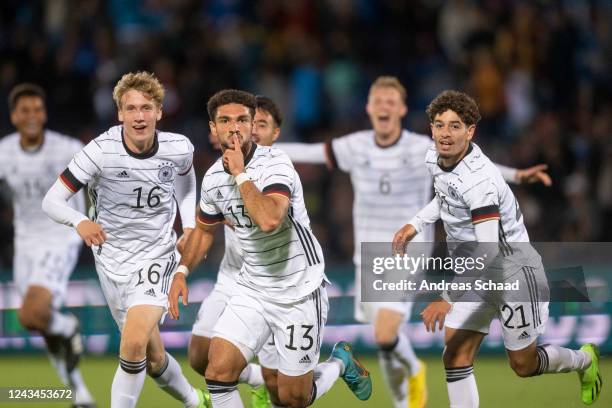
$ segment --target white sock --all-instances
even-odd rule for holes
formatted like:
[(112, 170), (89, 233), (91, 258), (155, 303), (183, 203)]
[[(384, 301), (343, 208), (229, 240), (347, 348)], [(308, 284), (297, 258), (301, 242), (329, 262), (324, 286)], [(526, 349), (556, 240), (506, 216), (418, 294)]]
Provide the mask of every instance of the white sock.
[(238, 381), (241, 383), (245, 383), (252, 387), (258, 387), (263, 385), (264, 381), (261, 366), (253, 363), (249, 363), (243, 370), (240, 375)]
[(408, 388), (406, 378), (408, 372), (406, 366), (400, 362), (398, 358), (392, 352), (380, 350), (378, 354), (380, 367), (385, 381), (391, 392), (394, 408), (404, 408), (408, 405), (407, 401), (408, 393)]
[(87, 387), (78, 368), (74, 368), (69, 374), (69, 383), (71, 387), (74, 391), (74, 400), (75, 404), (90, 403), (94, 401), (93, 397)]
[(75, 331), (78, 324), (76, 317), (70, 314), (63, 314), (58, 311), (54, 310), (52, 312), (50, 321), (47, 329), (46, 334), (64, 337), (67, 338), (73, 335)]
[(341, 361), (336, 358), (330, 358), (330, 359), (317, 365), (314, 371), (313, 400), (311, 403), (323, 396), (333, 385), (340, 375), (344, 367)]
[(591, 356), (582, 350), (574, 350), (553, 345), (546, 344), (537, 347), (537, 352), (539, 359), (539, 366), (536, 375), (547, 373), (561, 373), (573, 371), (580, 371), (589, 367), (591, 363)]
[(145, 377), (146, 359), (135, 362), (124, 360), (120, 358), (120, 364), (115, 374), (112, 385), (111, 392), (111, 408), (131, 408), (135, 407), (144, 383)]
[(61, 354), (55, 354), (49, 351), (47, 354), (52, 366), (53, 366), (59, 377), (62, 383), (67, 386), (69, 385), (69, 381), (65, 361)]
[(397, 342), (394, 348), (390, 350), (397, 359), (403, 364), (404, 364), (407, 370), (407, 374), (411, 376), (417, 374), (420, 368), (420, 363), (407, 336), (400, 331), (398, 334)]
[(468, 367), (454, 368), (446, 368), (446, 374), (447, 386), (450, 403), (450, 408), (478, 408), (479, 404), (479, 397), (475, 377), (473, 373), (473, 366)]
[(206, 379), (207, 386), (211, 396), (212, 404), (214, 408), (244, 408), (237, 386), (238, 382), (225, 382), (210, 380)]
[(187, 380), (183, 374), (180, 366), (176, 360), (167, 352), (165, 365), (159, 373), (153, 374), (150, 375), (162, 390), (163, 390), (174, 398), (184, 403), (186, 407), (197, 407), (199, 404), (199, 400), (198, 395), (195, 389)]

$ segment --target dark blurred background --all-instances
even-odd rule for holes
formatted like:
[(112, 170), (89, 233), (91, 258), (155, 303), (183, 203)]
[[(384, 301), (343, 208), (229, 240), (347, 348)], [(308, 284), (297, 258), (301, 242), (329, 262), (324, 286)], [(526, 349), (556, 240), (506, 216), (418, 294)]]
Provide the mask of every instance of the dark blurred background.
[[(612, 2), (608, 0), (573, 1), (437, 0), (294, 0), (290, 1), (192, 0), (42, 0), (38, 1), (2, 0), (0, 7), (0, 134), (12, 133), (6, 101), (10, 88), (23, 80), (41, 84), (48, 93), (49, 127), (88, 142), (117, 121), (112, 88), (123, 73), (135, 70), (152, 70), (167, 88), (161, 129), (187, 134), (196, 147), (196, 168), (199, 178), (218, 156), (207, 144), (208, 120), (205, 110), (206, 99), (222, 88), (235, 87), (270, 96), (279, 104), (285, 116), (281, 140), (314, 142), (370, 127), (364, 110), (369, 85), (378, 75), (395, 75), (407, 86), (410, 111), (404, 123), (408, 129), (428, 134), (424, 108), (439, 91), (448, 88), (462, 89), (475, 96), (483, 116), (475, 139), (496, 162), (521, 168), (544, 161), (555, 181), (552, 188), (535, 185), (514, 187), (533, 241), (612, 241)], [(349, 263), (352, 254), (351, 187), (347, 176), (336, 171), (330, 175), (323, 166), (298, 166), (305, 187), (307, 207), (315, 230), (330, 263)], [(12, 236), (10, 201), (0, 198), (0, 267), (11, 268)]]

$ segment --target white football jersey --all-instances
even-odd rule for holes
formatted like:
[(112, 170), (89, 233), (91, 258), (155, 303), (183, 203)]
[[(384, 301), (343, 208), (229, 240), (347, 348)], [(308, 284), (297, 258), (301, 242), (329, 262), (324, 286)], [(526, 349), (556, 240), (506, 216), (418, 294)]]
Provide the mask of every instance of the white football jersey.
[[(354, 245), (354, 264), (361, 265), (361, 242), (391, 242), (399, 227), (407, 222), (423, 207), (431, 200), (432, 179), (425, 165), (425, 154), (432, 145), (431, 138), (404, 130), (396, 143), (390, 146), (381, 147), (376, 144), (374, 130), (364, 130), (331, 140), (331, 155), (340, 169), (350, 174), (354, 195), (353, 209)], [(428, 226), (414, 241), (433, 242), (433, 226)]]
[[(76, 241), (80, 240), (74, 229), (57, 223), (50, 219), (41, 209), (42, 200), (61, 172), (83, 146), (79, 140), (45, 129), (43, 144), (34, 150), (25, 150), (21, 147), (19, 134), (15, 133), (8, 135), (0, 140), (0, 176), (8, 185), (12, 193), (14, 216), (15, 239), (20, 241), (55, 242), (67, 240)], [(72, 198), (69, 205), (80, 212), (84, 212), (84, 197), (82, 193)], [(36, 250), (35, 246), (30, 249)]]
[(78, 153), (59, 178), (71, 191), (76, 191), (86, 184), (94, 209), (93, 220), (102, 226), (107, 235), (107, 241), (100, 247), (92, 247), (96, 262), (108, 277), (119, 282), (127, 282), (140, 265), (167, 255), (175, 250), (176, 236), (173, 229), (177, 206), (174, 196), (176, 176), (187, 174), (191, 169), (193, 157), (193, 144), (182, 134), (157, 131), (153, 149), (149, 153), (137, 154), (128, 150), (123, 138), (123, 126), (115, 126), (93, 140)]
[(217, 160), (205, 175), (202, 184), (200, 207), (197, 218), (198, 222), (208, 225), (213, 225), (227, 220), (233, 227), (242, 252), (243, 263), (237, 282), (258, 292), (262, 297), (275, 302), (293, 302), (310, 294), (320, 286), (324, 278), (324, 262), (321, 247), (312, 233), (303, 198), (303, 193), (300, 179), (287, 155), (277, 148), (256, 146), (245, 159), (246, 166), (245, 171), (258, 189), (265, 194), (282, 194), (290, 200), (290, 207), (287, 215), (281, 224), (275, 231), (267, 233), (262, 231), (250, 217), (233, 177), (224, 170), (221, 159)]
[(525, 264), (526, 260), (538, 255), (531, 251), (531, 245), (510, 245), (510, 243), (528, 243), (529, 239), (518, 202), (496, 166), (481, 150), (476, 144), (471, 143), (468, 153), (461, 161), (451, 168), (445, 168), (438, 163), (439, 156), (434, 146), (428, 151), (426, 160), (428, 168), (434, 178), (434, 188), (436, 196), (440, 203), (440, 214), (443, 222), (450, 248), (453, 243), (477, 241), (474, 224), (489, 220), (499, 220), (499, 238), (500, 256), (519, 264)]
[(233, 228), (226, 225), (224, 228), (224, 234), (225, 248), (224, 255), (220, 264), (218, 273), (217, 282), (219, 284), (232, 284), (236, 281), (243, 263), (243, 256), (239, 240)]

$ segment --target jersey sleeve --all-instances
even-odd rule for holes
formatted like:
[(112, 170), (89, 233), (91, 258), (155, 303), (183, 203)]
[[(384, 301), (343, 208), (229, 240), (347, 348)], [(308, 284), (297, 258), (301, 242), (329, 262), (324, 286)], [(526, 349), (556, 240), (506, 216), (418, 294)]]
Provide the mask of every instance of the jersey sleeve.
[(188, 153), (182, 161), (178, 169), (178, 174), (181, 176), (187, 175), (191, 169), (193, 165), (193, 159), (194, 147), (192, 143), (186, 138), (185, 139), (186, 146)]
[(104, 157), (101, 147), (96, 140), (92, 140), (89, 144), (75, 154), (68, 166), (60, 176), (60, 180), (68, 189), (74, 193), (78, 192), (82, 187), (90, 182), (102, 172)]
[(471, 212), (472, 224), (477, 224), (486, 221), (500, 219), (499, 202), (499, 195), (498, 190), (491, 178), (486, 177), (477, 181), (466, 190), (462, 195), (464, 200)]
[(290, 198), (293, 190), (295, 177), (295, 170), (289, 158), (286, 154), (279, 151), (270, 161), (269, 163), (263, 171), (261, 177), (262, 193), (266, 195), (278, 194)]
[(355, 154), (352, 147), (353, 136), (348, 135), (329, 140), (326, 146), (326, 152), (333, 166), (338, 168), (343, 171), (350, 172), (355, 162)]
[(201, 224), (205, 226), (210, 226), (218, 224), (224, 222), (224, 216), (222, 212), (213, 200), (207, 190), (207, 186), (206, 186), (203, 181), (202, 185), (200, 201), (196, 219), (197, 223)]

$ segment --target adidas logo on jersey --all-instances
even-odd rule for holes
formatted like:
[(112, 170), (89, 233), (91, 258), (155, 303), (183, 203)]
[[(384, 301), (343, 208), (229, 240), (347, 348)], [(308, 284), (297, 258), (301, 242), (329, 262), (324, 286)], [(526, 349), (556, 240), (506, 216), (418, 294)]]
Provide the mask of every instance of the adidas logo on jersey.
[(145, 295), (153, 296), (154, 297), (156, 296), (155, 292), (153, 288), (151, 288), (144, 292)]
[(217, 190), (216, 199), (223, 199), (223, 196), (219, 189)]
[(122, 171), (118, 173), (117, 173), (116, 177), (119, 178), (129, 178), (129, 176), (126, 170), (124, 170)]
[(299, 360), (299, 364), (300, 363), (310, 364), (311, 362), (311, 360), (308, 354), (306, 354), (303, 358)]
[(530, 334), (525, 331), (524, 330), (518, 338), (518, 340), (522, 340), (527, 339), (531, 337)]

